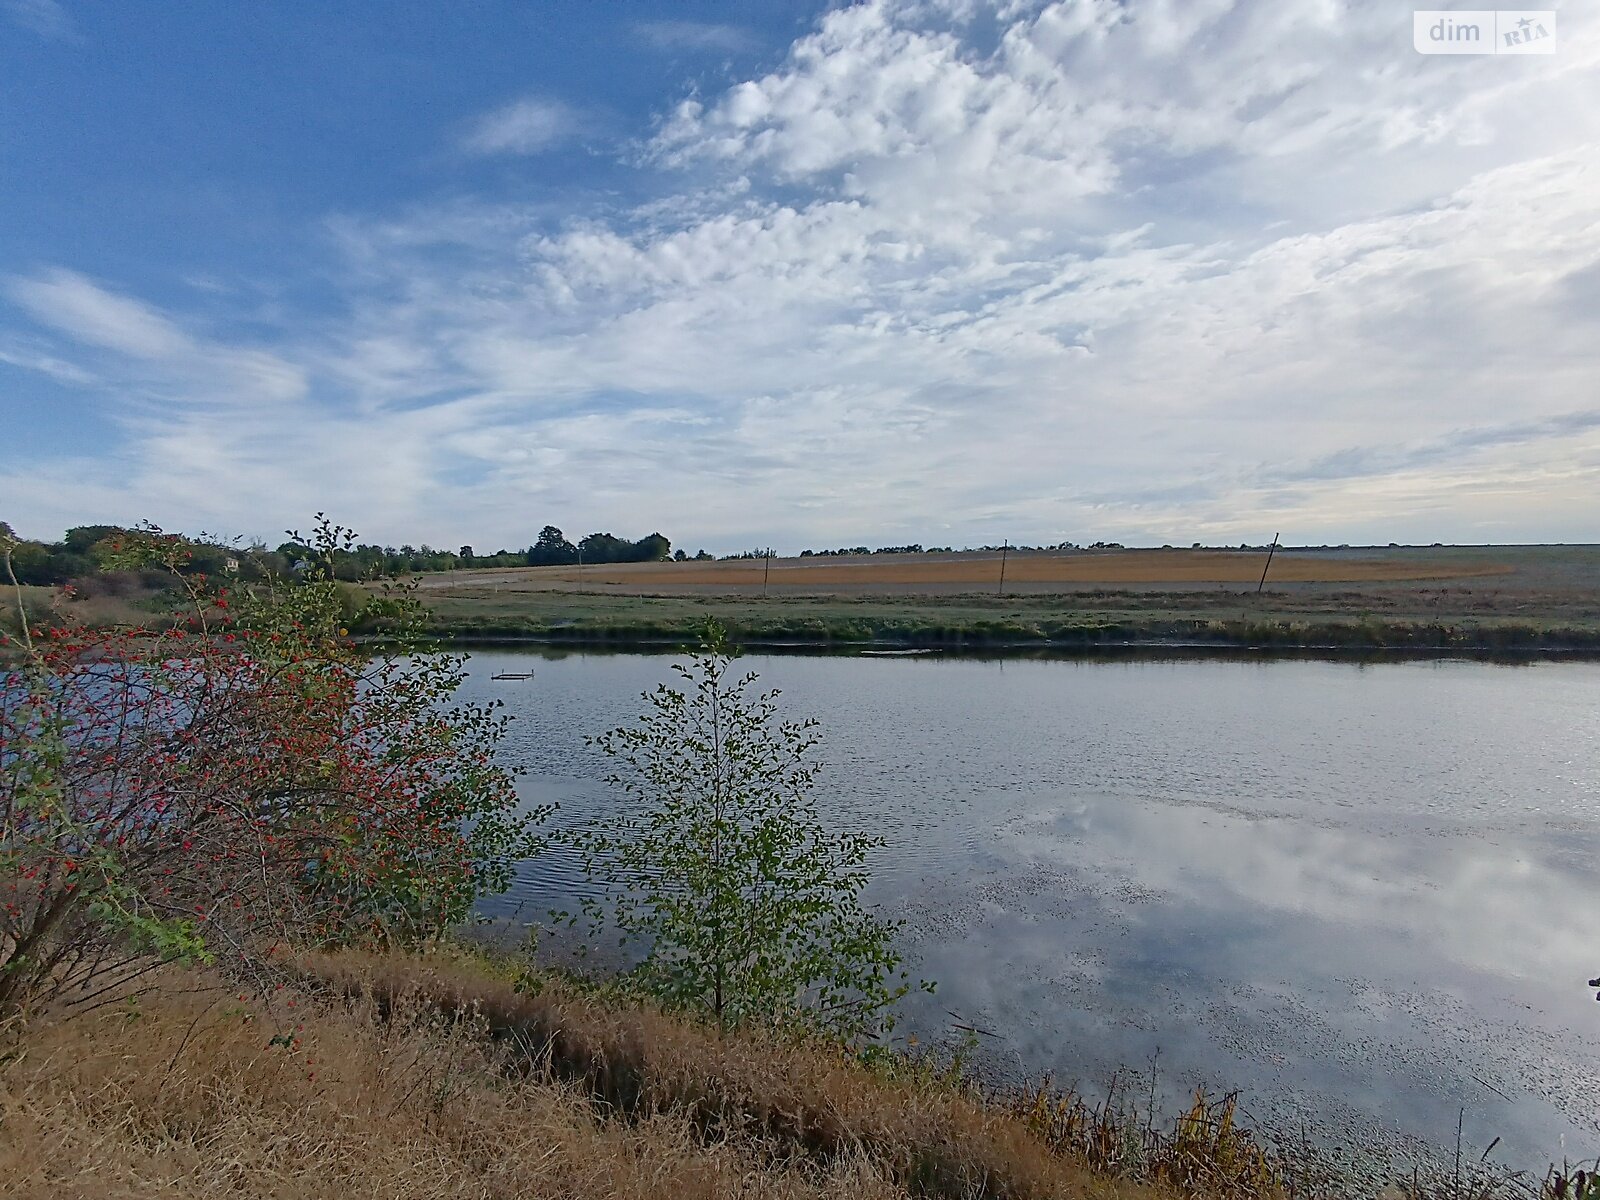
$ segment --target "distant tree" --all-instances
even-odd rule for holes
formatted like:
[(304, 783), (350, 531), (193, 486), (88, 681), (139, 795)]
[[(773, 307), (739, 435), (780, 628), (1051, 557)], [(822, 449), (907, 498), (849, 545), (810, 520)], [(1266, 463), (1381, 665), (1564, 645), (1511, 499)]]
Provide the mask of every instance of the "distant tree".
[(470, 565), (475, 556), (473, 551), (473, 547), (469, 544), (463, 544), (459, 549), (458, 556), (464, 565)]
[(669, 557), (671, 550), (671, 542), (658, 531), (641, 539), (633, 545), (635, 560), (644, 562), (663, 561)]
[(673, 561), (678, 562), (683, 562), (689, 558), (683, 549), (679, 548), (672, 555)]
[(576, 562), (578, 558), (578, 550), (564, 535), (560, 529), (552, 525), (547, 525), (542, 529), (536, 542), (527, 552), (527, 562), (531, 565), (563, 565)]
[(713, 559), (712, 555), (703, 549), (699, 549), (694, 556), (694, 561), (708, 561)]
[(12, 567), (19, 583), (33, 585), (57, 585), (93, 571), (93, 564), (87, 557), (36, 541), (17, 541), (12, 544)]
[(634, 544), (609, 533), (592, 533), (582, 538), (579, 544), (583, 562), (589, 564), (633, 561)]
[(71, 528), (66, 531), (62, 543), (67, 550), (80, 554), (88, 554), (95, 545), (112, 537), (123, 535), (126, 531), (120, 527), (111, 525), (91, 525)]

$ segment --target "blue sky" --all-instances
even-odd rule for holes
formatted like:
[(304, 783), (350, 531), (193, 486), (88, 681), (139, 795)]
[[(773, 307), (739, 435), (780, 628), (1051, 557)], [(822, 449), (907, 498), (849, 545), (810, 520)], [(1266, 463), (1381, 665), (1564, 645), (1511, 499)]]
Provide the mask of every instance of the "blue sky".
[(322, 508), (376, 540), (525, 546), (544, 523), (637, 536), (656, 527), (690, 548), (1014, 541), (1434, 541), (1600, 541), (1600, 25), (1591, 6), (1560, 10), (1556, 55), (1427, 57), (1411, 49), (1411, 9), (1363, 0), (874, 0), (849, 6), (578, 0), (544, 3), (237, 5), (0, 0), (0, 517), (36, 537), (79, 523), (149, 518), (169, 527), (268, 537)]

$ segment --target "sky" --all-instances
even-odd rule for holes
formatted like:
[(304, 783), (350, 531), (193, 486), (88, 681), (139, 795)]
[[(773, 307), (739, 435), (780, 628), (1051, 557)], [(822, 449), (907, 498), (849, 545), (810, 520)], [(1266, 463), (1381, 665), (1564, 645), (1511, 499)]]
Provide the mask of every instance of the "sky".
[(210, 4), (194, 0), (0, 0), (0, 516), (25, 536), (56, 538), (69, 525), (134, 521), (276, 541), (323, 510), (373, 542), (526, 547), (544, 524), (637, 537), (656, 529), (691, 551), (899, 544), (1174, 543), (1600, 542), (1600, 4), (1559, 8), (1553, 55), (1419, 55), (1409, 8), (1387, 0), (878, 0), (840, 6), (789, 0), (592, 0)]

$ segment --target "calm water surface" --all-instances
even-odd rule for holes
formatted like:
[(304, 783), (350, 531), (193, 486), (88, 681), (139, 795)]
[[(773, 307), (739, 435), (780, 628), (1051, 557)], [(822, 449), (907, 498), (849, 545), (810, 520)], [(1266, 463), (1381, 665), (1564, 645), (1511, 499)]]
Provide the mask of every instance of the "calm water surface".
[[(924, 1038), (948, 1035), (954, 1015), (998, 1036), (982, 1039), (988, 1069), (1104, 1088), (1118, 1068), (1157, 1069), (1157, 1088), (1170, 1104), (1197, 1081), (1241, 1089), (1247, 1112), (1287, 1137), (1338, 1130), (1352, 1154), (1411, 1139), (1453, 1148), (1458, 1109), (1473, 1153), (1500, 1136), (1496, 1155), (1521, 1166), (1600, 1153), (1600, 1009), (1583, 983), (1600, 971), (1600, 663), (1430, 662), (1025, 660), (755, 656), (746, 659), (792, 713), (824, 721), (822, 808), (829, 822), (886, 836), (870, 898), (909, 922), (904, 949), (939, 993), (911, 1006), (909, 1026)], [(668, 678), (672, 656), (483, 651), (473, 655), (468, 693), (505, 699), (517, 719), (509, 750), (528, 770), (526, 797), (560, 802), (565, 823), (620, 801), (599, 782), (606, 764), (582, 739), (637, 715), (639, 693)], [(571, 898), (573, 863), (553, 855), (531, 864), (495, 912), (534, 916)], [(530, 669), (532, 682), (492, 682), (492, 672)]]

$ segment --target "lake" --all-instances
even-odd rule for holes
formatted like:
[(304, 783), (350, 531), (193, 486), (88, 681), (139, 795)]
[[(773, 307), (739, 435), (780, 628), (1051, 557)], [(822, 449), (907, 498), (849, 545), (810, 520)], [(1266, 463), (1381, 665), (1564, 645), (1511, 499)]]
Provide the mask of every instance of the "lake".
[[(1495, 1156), (1521, 1167), (1600, 1153), (1600, 1008), (1584, 981), (1600, 972), (1600, 663), (1356, 662), (1222, 658), (981, 659), (751, 655), (743, 663), (781, 690), (786, 713), (824, 722), (820, 806), (828, 822), (885, 836), (869, 899), (908, 922), (903, 950), (939, 993), (909, 1003), (907, 1028), (925, 1039), (947, 1037), (956, 1020), (979, 1027), (983, 1066), (1013, 1079), (1049, 1074), (1101, 1094), (1120, 1067), (1143, 1073), (1170, 1109), (1197, 1082), (1241, 1091), (1245, 1112), (1283, 1137), (1338, 1145), (1364, 1169), (1381, 1169), (1384, 1149), (1453, 1151), (1459, 1110), (1469, 1154), (1500, 1138)], [(668, 679), (672, 656), (492, 650), (474, 652), (465, 695), (504, 699), (517, 718), (508, 744), (529, 801), (559, 800), (566, 823), (620, 801), (599, 780), (607, 765), (582, 739), (637, 715), (640, 692)], [(554, 854), (530, 864), (490, 913), (531, 918), (571, 899), (575, 864)], [(490, 681), (492, 672), (533, 669), (533, 681)]]

